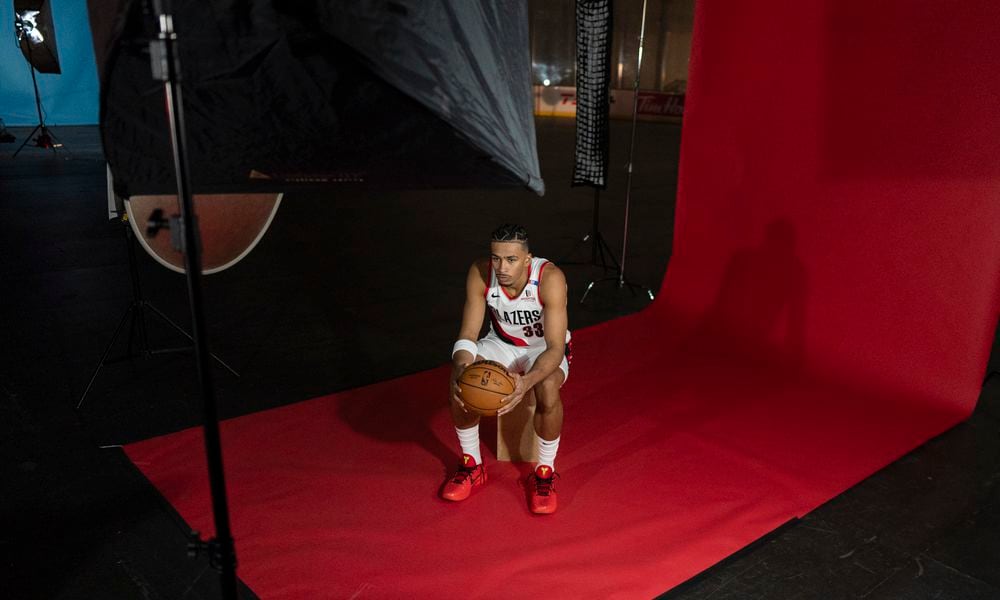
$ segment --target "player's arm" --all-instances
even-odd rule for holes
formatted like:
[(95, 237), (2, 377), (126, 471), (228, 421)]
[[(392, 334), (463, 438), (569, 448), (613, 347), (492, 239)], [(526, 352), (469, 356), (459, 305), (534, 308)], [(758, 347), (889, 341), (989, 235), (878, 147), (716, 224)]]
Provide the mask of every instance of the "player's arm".
[(565, 342), (568, 325), (567, 304), (567, 286), (564, 273), (553, 264), (549, 263), (543, 271), (543, 277), (539, 285), (539, 293), (544, 306), (543, 315), (543, 326), (546, 345), (546, 349), (538, 358), (529, 372), (524, 375), (525, 388), (529, 389), (543, 380), (559, 368), (565, 354)]
[[(466, 297), (458, 340), (465, 340), (475, 344), (483, 325), (486, 307), (486, 301), (485, 296), (488, 261), (482, 260), (473, 264), (468, 271), (466, 285)], [(471, 350), (459, 350), (452, 355), (453, 364), (459, 371), (475, 360), (475, 353)]]
[(464, 405), (459, 397), (460, 390), (458, 379), (465, 367), (475, 361), (475, 343), (481, 330), (486, 308), (486, 302), (485, 297), (488, 273), (488, 260), (474, 262), (467, 275), (466, 288), (466, 300), (464, 305), (462, 322), (456, 346), (465, 345), (468, 349), (459, 349), (453, 352), (452, 359), (452, 372), (450, 378), (450, 391), (451, 399), (465, 410)]

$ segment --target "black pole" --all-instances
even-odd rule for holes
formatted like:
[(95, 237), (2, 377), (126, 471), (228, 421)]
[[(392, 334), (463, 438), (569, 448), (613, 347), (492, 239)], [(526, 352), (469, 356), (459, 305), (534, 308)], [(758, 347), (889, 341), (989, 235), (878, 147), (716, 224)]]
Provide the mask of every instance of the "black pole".
[(30, 70), (32, 79), (35, 96), (37, 112), (40, 126), (44, 132), (45, 126), (42, 111), (35, 70), (32, 60), (31, 44), (30, 39), (26, 45), (28, 49)]
[(591, 231), (592, 241), (592, 263), (597, 265), (600, 234), (599, 229), (599, 216), (600, 194), (600, 188), (595, 187), (592, 232)]
[(635, 146), (639, 89), (643, 53), (647, 0), (643, 0), (637, 58), (637, 70), (633, 88), (633, 110), (629, 151), (629, 160), (627, 168), (626, 191), (624, 222), (624, 227), (621, 256), (618, 274), (618, 284), (621, 289), (625, 284), (625, 268), (626, 264), (630, 210), (630, 201), (632, 185), (634, 151)]
[[(191, 313), (195, 355), (203, 402), (204, 420), (203, 428), (211, 491), (216, 537), (203, 546), (210, 552), (210, 560), (220, 573), (222, 598), (237, 599), (235, 546), (231, 534), (216, 404), (204, 317), (201, 281), (202, 270), (200, 239), (191, 194), (182, 99), (177, 41), (168, 0), (153, 0), (159, 27), (158, 39), (151, 42), (151, 58), (154, 77), (164, 82), (168, 120), (169, 120), (180, 210), (184, 254)], [(197, 549), (203, 545), (199, 539), (195, 541)]]
[(138, 262), (133, 242), (134, 234), (130, 225), (123, 220), (123, 225), (126, 232), (125, 241), (127, 248), (131, 280), (133, 295), (133, 304), (137, 305), (137, 309), (134, 317), (139, 334), (140, 345), (143, 350), (148, 352), (149, 347), (148, 336), (145, 320), (141, 312), (142, 294), (140, 282), (138, 274)]

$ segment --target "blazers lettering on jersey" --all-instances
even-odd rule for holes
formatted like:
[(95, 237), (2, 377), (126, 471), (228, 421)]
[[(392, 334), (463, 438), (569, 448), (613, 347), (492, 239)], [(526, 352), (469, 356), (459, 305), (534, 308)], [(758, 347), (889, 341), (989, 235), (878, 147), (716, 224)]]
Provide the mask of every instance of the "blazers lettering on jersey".
[(491, 327), (494, 333), (504, 342), (508, 344), (520, 347), (525, 347), (529, 345), (526, 340), (508, 335), (499, 322), (493, 310), (490, 313), (491, 323)]
[(541, 319), (542, 315), (541, 310), (528, 310), (500, 311), (495, 307), (489, 306), (496, 320), (509, 325), (524, 326), (533, 324)]

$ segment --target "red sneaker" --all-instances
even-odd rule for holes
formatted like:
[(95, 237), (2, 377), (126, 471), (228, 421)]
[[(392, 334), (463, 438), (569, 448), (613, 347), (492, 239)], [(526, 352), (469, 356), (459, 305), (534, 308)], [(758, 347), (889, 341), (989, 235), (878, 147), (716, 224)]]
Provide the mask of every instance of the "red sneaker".
[(550, 514), (555, 512), (557, 507), (557, 495), (553, 484), (555, 479), (559, 477), (553, 470), (551, 466), (541, 465), (536, 468), (534, 473), (528, 477), (529, 497), (530, 510), (536, 514)]
[(488, 479), (485, 467), (477, 464), (474, 458), (467, 454), (463, 454), (462, 461), (453, 477), (446, 481), (441, 492), (442, 498), (452, 501), (462, 501), (469, 497), (473, 489), (484, 485)]

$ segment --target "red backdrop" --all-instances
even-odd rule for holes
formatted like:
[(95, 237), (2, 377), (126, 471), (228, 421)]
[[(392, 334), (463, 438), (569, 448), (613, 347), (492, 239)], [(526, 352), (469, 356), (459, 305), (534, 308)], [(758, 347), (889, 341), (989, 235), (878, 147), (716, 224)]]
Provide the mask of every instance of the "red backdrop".
[(977, 395), (997, 318), (1000, 280), (1000, 79), (993, 76), (1000, 64), (993, 27), (1000, 22), (1000, 4), (983, 0), (957, 3), (833, 1), (825, 2), (699, 2), (684, 130), (674, 253), (664, 288), (670, 307), (687, 315), (721, 320), (746, 335), (748, 345), (765, 344), (804, 357), (806, 364), (838, 382), (905, 395), (910, 399), (954, 404), (968, 411)]

